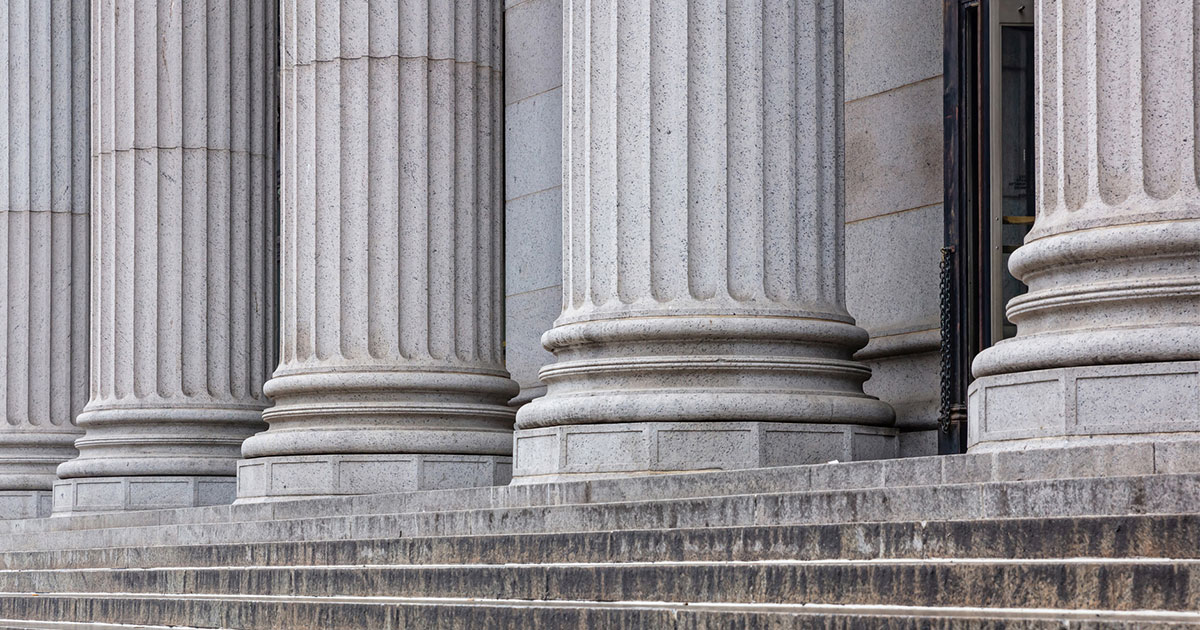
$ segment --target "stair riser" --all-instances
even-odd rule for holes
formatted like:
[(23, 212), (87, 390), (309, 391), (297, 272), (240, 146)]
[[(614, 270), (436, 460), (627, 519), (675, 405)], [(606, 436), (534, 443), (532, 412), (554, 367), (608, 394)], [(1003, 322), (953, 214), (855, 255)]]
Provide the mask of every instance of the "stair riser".
[(654, 502), (572, 505), (526, 508), (345, 517), (327, 516), (303, 520), (208, 524), (58, 532), (0, 537), (0, 551), (192, 544), (215, 544), (249, 541), (320, 540), (554, 532), (795, 524), (849, 523), (891, 521), (1110, 515), (1150, 513), (1186, 513), (1200, 503), (1200, 485), (1193, 476), (1155, 476), (1125, 479), (1080, 479), (1002, 484), (896, 488), (842, 492), (775, 495), (748, 495)]
[(35, 569), (111, 567), (287, 566), (357, 564), (413, 564), (587, 562), (615, 562), (854, 559), (1115, 557), (1200, 558), (1200, 516), (1194, 515), (914, 523), (871, 523), (836, 525), (631, 531), (479, 537), (305, 542), (173, 547), (169, 546), (11, 553), (0, 555), (0, 569)]
[(1012, 620), (957, 618), (929, 618), (846, 615), (830, 616), (771, 613), (612, 609), (360, 604), (337, 603), (98, 599), (0, 596), (0, 618), (42, 620), (89, 620), (96, 623), (179, 625), (203, 628), (238, 628), (244, 630), (327, 630), (402, 629), (475, 630), (482, 628), (520, 628), (524, 630), (560, 630), (564, 628), (603, 628), (607, 630), (1081, 630), (1178, 630), (1182, 625), (1139, 622)]
[(753, 603), (1045, 608), (1200, 611), (1200, 568), (1185, 564), (913, 564), (721, 565), (664, 565), (409, 567), (365, 567), (237, 569), (180, 569), (80, 572), (0, 572), (0, 593), (120, 592), (149, 594), (174, 593), (228, 595), (440, 597), (531, 600), (748, 602)]

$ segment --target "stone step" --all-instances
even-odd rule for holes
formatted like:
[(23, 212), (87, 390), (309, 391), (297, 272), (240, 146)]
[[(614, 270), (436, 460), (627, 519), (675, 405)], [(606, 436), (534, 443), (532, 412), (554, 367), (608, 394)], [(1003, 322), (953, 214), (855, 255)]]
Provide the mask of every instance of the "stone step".
[[(608, 630), (917, 630), (1172, 630), (1200, 627), (1200, 614), (1142, 611), (1035, 609), (995, 609), (903, 606), (899, 607), (857, 606), (624, 602), (618, 603), (379, 598), (243, 597), (208, 597), (180, 594), (146, 596), (91, 593), (53, 596), (0, 595), (0, 628), (18, 630), (185, 630), (203, 628), (250, 630), (362, 630), (368, 628), (437, 628), (441, 630), (476, 630), (480, 628), (521, 628), (525, 630), (559, 630), (563, 628), (604, 628)], [(61, 623), (63, 619), (89, 619), (87, 623)]]
[(1081, 478), (927, 486), (914, 486), (764, 494), (746, 494), (663, 500), (572, 503), (484, 509), (359, 514), (352, 512), (328, 515), (325, 504), (310, 512), (295, 511), (289, 519), (200, 523), (16, 533), (0, 536), (0, 552), (14, 551), (172, 545), (202, 545), (260, 541), (376, 539), (383, 538), (603, 531), (749, 526), (953, 520), (1185, 513), (1200, 502), (1200, 474), (1158, 474), (1129, 477)]
[(566, 533), (371, 539), (167, 546), (148, 546), (0, 553), (0, 569), (196, 567), (209, 566), (265, 566), (494, 563), (707, 561), (964, 558), (1157, 558), (1200, 559), (1200, 514), (1178, 515), (1138, 515), (1107, 517), (925, 521), (635, 530)]
[(688, 601), (738, 603), (862, 605), (1003, 608), (1050, 608), (1119, 610), (1200, 611), (1200, 561), (1158, 559), (922, 560), (707, 562), (494, 564), (270, 567), (202, 567), (159, 569), (83, 569), (0, 571), (0, 593), (109, 593), (332, 597), (336, 596), (591, 601)]
[(1200, 444), (1189, 442), (1110, 445), (1036, 451), (940, 456), (757, 469), (656, 475), (526, 485), (287, 500), (267, 503), (185, 509), (106, 513), (46, 519), (0, 520), (0, 536), (54, 531), (308, 518), (316, 515), (371, 514), (511, 508), (570, 504), (626, 502), (753, 494), (771, 494), (935, 485), (1200, 473)]

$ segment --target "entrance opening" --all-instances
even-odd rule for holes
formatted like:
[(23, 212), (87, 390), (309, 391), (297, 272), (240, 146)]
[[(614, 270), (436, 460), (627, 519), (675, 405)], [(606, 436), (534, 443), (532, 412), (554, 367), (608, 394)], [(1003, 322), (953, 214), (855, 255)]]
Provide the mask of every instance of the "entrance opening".
[(1008, 259), (1032, 228), (1035, 214), (1034, 115), (1034, 6), (1031, 0), (945, 0), (944, 98), (945, 116), (945, 238), (942, 252), (941, 311), (942, 342), (939, 453), (962, 453), (967, 445), (966, 391), (971, 380), (970, 363), (980, 351), (1016, 334), (1016, 327), (1005, 316), (1005, 304), (1028, 289), (1008, 271)]

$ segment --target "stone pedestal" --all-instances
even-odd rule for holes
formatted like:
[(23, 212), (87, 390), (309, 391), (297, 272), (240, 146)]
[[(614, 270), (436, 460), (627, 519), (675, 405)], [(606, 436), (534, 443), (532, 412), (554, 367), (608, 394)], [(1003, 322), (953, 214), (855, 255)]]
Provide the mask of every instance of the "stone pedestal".
[(92, 16), (92, 208), (91, 398), (77, 422), (87, 433), (76, 441), (80, 457), (60, 465), (55, 490), (55, 513), (190, 506), (231, 501), (241, 442), (261, 428), (261, 410), (268, 404), (261, 387), (275, 364), (276, 189), (275, 185), (277, 16), (273, 2), (183, 2), (134, 3), (129, 0), (95, 1)]
[(56, 466), (75, 455), (74, 440), (80, 434), (73, 421), (87, 401), (88, 322), (88, 0), (27, 1), (3, 2), (0, 12), (3, 41), (0, 45), (0, 192), (0, 412), (0, 519), (48, 516), (50, 494)]
[[(861, 391), (871, 371), (850, 357), (868, 338), (846, 312), (843, 282), (843, 186), (841, 2), (833, 0), (759, 3), (689, 2), (687, 11), (656, 3), (571, 0), (564, 4), (567, 65), (564, 89), (564, 309), (542, 342), (557, 358), (540, 373), (548, 394), (520, 408), (515, 441), (514, 479), (519, 483), (565, 477), (822, 462), (834, 459), (895, 456), (892, 408)], [(871, 448), (848, 448), (860, 435), (853, 427), (871, 427)]]
[(1195, 5), (1173, 2), (1130, 4), (1116, 0), (1083, 0), (1073, 3), (1042, 3), (1038, 13), (1038, 216), (1026, 243), (1011, 256), (1010, 268), (1031, 290), (1008, 304), (1008, 318), (1018, 325), (1018, 336), (981, 353), (972, 366), (977, 379), (969, 391), (970, 441), (972, 451), (1010, 450), (1109, 441), (1154, 441), (1200, 438), (1200, 182), (1197, 177)]
[[(503, 286), (501, 0), (429, 0), (401, 3), (336, 0), (284, 0), (283, 7), (282, 362), (265, 389), (276, 403), (264, 415), (270, 429), (246, 441), (239, 469), (239, 501), (253, 501), (301, 495), (356, 494), (392, 489), (492, 485), (502, 478), (511, 453), (513, 411), (505, 404), (518, 390), (503, 367)], [(421, 473), (455, 458), (467, 463), (446, 475)]]

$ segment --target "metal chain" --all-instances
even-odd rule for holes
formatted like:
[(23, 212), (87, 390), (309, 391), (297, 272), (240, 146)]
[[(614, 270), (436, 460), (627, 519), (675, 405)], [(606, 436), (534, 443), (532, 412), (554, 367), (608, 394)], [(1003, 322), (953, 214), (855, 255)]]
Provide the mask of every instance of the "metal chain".
[(951, 257), (954, 253), (954, 248), (944, 246), (941, 250), (940, 273), (940, 391), (939, 425), (944, 434), (951, 431), (951, 409), (953, 402), (953, 353), (952, 306)]

